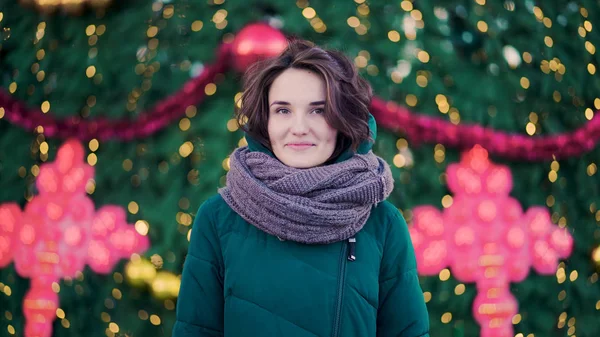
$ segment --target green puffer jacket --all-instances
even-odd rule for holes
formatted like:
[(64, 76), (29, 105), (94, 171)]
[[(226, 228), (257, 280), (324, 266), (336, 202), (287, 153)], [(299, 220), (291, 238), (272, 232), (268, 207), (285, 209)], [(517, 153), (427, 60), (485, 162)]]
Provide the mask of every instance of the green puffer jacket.
[[(184, 267), (177, 307), (177, 320), (173, 330), (173, 337), (189, 337), (212, 336), (241, 337), (273, 336), (298, 337), (330, 336), (335, 337), (373, 337), (377, 336), (428, 337), (429, 324), (428, 315), (417, 275), (415, 257), (406, 222), (395, 206), (385, 200), (374, 207), (366, 224), (356, 236), (355, 261), (348, 261), (349, 241), (323, 245), (307, 245), (289, 241), (283, 241), (262, 231), (245, 221), (227, 205), (219, 194), (202, 203), (193, 225), (190, 244)], [(359, 153), (369, 151), (370, 147), (359, 149)]]

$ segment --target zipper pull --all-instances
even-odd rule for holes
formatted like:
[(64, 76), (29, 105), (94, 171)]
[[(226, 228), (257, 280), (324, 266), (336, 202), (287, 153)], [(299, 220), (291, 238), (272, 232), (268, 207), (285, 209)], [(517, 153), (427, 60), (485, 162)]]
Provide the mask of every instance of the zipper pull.
[(351, 261), (355, 261), (356, 259), (355, 253), (356, 239), (357, 238), (353, 237), (348, 239), (349, 245), (348, 260)]

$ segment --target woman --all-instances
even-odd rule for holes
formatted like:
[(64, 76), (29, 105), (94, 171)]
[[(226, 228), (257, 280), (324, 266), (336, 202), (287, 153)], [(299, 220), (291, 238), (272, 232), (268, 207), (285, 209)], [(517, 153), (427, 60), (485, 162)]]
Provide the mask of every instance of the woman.
[(246, 74), (242, 104), (237, 118), (246, 133), (248, 146), (235, 150), (231, 156), (226, 186), (201, 206), (194, 221), (188, 255), (184, 267), (173, 336), (280, 336), (293, 337), (326, 336), (341, 337), (398, 336), (407, 337), (428, 336), (428, 315), (417, 275), (415, 258), (406, 223), (396, 207), (385, 200), (392, 190), (393, 182), (389, 166), (370, 151), (376, 135), (376, 124), (368, 109), (372, 94), (370, 86), (357, 73), (351, 62), (341, 53), (324, 50), (302, 41), (293, 41), (280, 56), (252, 67)]

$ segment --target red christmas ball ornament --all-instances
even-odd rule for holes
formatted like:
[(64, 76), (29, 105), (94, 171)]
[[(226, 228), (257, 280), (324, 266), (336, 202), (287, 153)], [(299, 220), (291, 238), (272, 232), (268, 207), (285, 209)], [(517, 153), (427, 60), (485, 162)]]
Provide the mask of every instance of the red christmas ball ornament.
[(236, 36), (232, 44), (233, 67), (240, 72), (244, 72), (251, 65), (257, 61), (276, 56), (280, 54), (288, 45), (287, 40), (284, 34), (278, 30), (264, 23), (254, 23), (243, 28)]

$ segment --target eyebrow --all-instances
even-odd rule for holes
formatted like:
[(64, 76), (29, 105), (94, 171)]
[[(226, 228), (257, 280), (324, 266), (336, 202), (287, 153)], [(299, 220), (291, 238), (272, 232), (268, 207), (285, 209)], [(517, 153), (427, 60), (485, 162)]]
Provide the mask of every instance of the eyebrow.
[[(284, 101), (275, 101), (269, 106), (278, 105), (292, 105), (288, 102)], [(310, 106), (314, 106), (325, 105), (325, 101), (317, 101), (309, 103)]]

